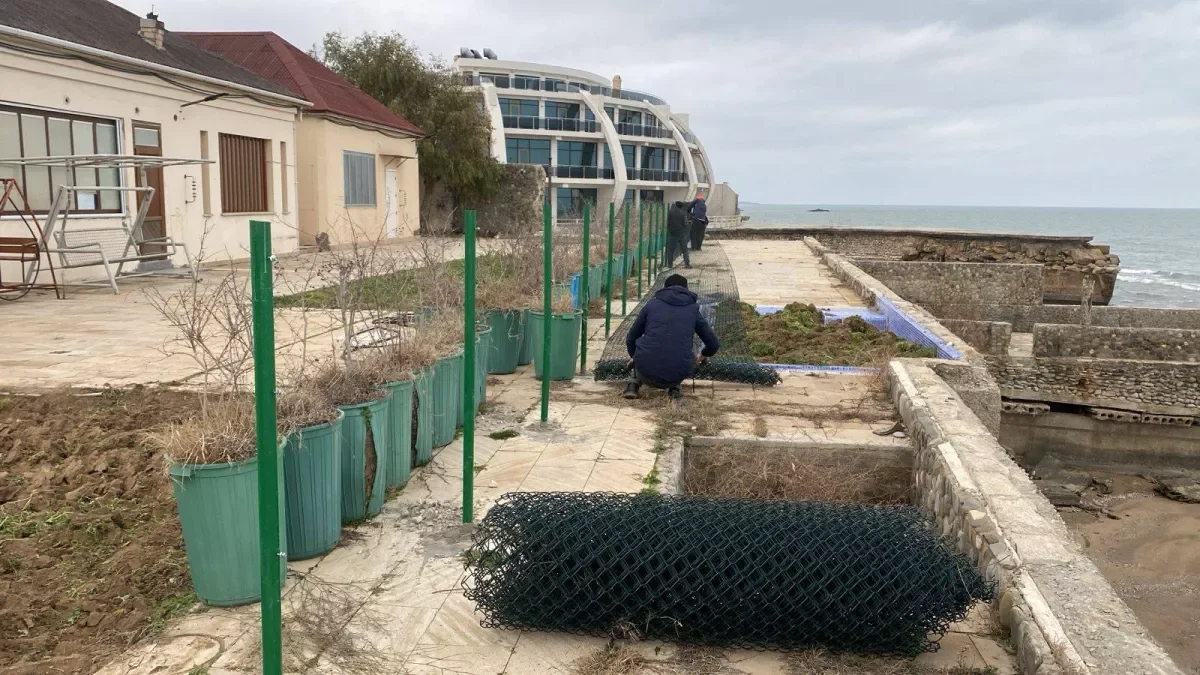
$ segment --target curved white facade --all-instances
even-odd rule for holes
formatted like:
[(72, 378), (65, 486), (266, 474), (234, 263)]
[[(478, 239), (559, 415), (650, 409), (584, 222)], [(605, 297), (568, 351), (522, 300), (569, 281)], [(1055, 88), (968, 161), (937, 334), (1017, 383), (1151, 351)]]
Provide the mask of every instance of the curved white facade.
[(456, 57), (454, 67), (471, 86), (481, 89), (485, 108), (492, 125), (492, 153), (499, 162), (544, 164), (555, 192), (551, 202), (555, 217), (574, 217), (581, 201), (594, 201), (606, 210), (608, 203), (628, 201), (635, 214), (643, 202), (689, 200), (715, 183), (711, 165), (702, 145), (687, 127), (687, 115), (672, 112), (666, 102), (652, 95), (621, 88), (619, 77), (613, 83), (596, 74), (570, 68), (505, 60)]

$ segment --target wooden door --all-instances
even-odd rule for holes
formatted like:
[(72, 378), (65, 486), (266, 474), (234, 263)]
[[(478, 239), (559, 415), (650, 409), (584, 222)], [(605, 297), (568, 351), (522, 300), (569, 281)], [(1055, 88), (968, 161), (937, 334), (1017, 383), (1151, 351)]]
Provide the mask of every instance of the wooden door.
[[(145, 169), (145, 183), (155, 190), (147, 215), (142, 226), (142, 239), (152, 239), (166, 237), (163, 185), (163, 168)], [(134, 121), (133, 126), (133, 155), (162, 157), (161, 125)], [(157, 244), (145, 244), (140, 247), (140, 254), (165, 253), (165, 246)], [(143, 175), (141, 170), (135, 170), (137, 187), (143, 187)], [(134, 214), (140, 206), (141, 194), (135, 203), (128, 206)]]

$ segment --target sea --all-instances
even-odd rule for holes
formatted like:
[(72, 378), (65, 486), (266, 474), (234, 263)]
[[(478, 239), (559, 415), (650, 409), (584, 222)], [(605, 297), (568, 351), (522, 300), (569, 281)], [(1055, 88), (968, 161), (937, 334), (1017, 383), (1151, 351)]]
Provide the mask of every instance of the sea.
[[(1091, 236), (1095, 244), (1106, 244), (1121, 258), (1121, 267), (1111, 304), (1125, 306), (1200, 308), (1200, 209), (918, 206), (859, 206), (762, 204), (741, 202), (742, 213), (750, 217), (749, 226), (828, 226), (991, 231), (1001, 232)], [(829, 212), (812, 212), (819, 208)]]

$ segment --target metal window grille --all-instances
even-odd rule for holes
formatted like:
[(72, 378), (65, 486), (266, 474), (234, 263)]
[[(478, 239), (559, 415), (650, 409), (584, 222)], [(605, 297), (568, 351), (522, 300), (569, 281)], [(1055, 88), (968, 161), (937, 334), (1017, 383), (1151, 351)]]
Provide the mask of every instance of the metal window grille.
[(259, 213), (269, 211), (265, 140), (261, 139), (221, 133), (219, 137), (219, 162), (222, 212), (227, 213)]
[(347, 151), (343, 152), (344, 175), (344, 205), (349, 206), (376, 206), (376, 196), (375, 156), (370, 154)]

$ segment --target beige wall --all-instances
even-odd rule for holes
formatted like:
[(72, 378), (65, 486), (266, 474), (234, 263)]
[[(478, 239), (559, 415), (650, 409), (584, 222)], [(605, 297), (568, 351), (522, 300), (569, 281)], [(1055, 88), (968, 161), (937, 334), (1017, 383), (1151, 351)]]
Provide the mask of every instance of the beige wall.
[[(273, 248), (278, 253), (297, 249), (295, 169), (296, 147), (294, 128), (296, 108), (273, 107), (243, 98), (224, 98), (185, 107), (180, 105), (205, 97), (148, 76), (122, 73), (80, 62), (26, 55), (0, 49), (0, 69), (4, 74), (0, 102), (11, 105), (40, 107), (58, 111), (118, 120), (120, 153), (132, 154), (132, 121), (161, 124), (163, 156), (181, 158), (201, 158), (201, 131), (208, 131), (208, 157), (218, 160), (218, 135), (223, 132), (270, 140), (270, 211), (253, 217), (272, 221)], [(203, 245), (206, 260), (225, 258), (245, 259), (248, 255), (248, 214), (221, 214), (219, 166), (215, 164), (208, 167), (210, 213), (205, 213), (201, 166), (164, 168), (164, 203), (167, 234), (186, 244), (193, 258)], [(118, 226), (121, 216), (102, 216), (70, 221), (71, 228)], [(70, 270), (67, 274), (69, 282), (104, 277), (101, 267)], [(7, 218), (0, 221), (0, 236), (25, 234), (24, 226)], [(287, 172), (280, 166), (281, 143), (287, 143)], [(125, 186), (135, 184), (132, 170), (123, 177)], [(211, 92), (218, 89), (215, 85), (191, 83)], [(2, 277), (10, 280), (12, 269), (4, 268)], [(289, 184), (284, 191), (281, 179), (286, 172)], [(137, 208), (127, 202), (126, 212), (132, 214)], [(179, 255), (174, 263), (185, 264)]]
[[(312, 245), (318, 232), (328, 232), (332, 245), (345, 244), (354, 240), (412, 236), (419, 227), (419, 190), (416, 140), (412, 138), (397, 138), (384, 133), (335, 122), (317, 115), (308, 115), (298, 124), (299, 206), (300, 244)], [(343, 151), (375, 154), (376, 205), (346, 207), (344, 199)], [(396, 191), (388, 198), (386, 179), (388, 169), (396, 172)], [(385, 230), (388, 216), (395, 213), (395, 230), (391, 234)]]

